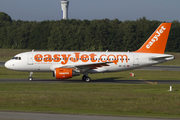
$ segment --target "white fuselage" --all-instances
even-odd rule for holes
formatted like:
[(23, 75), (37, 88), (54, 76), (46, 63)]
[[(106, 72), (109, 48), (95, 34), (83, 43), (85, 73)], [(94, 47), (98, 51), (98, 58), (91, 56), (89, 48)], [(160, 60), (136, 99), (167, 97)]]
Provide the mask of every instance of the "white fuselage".
[[(14, 70), (22, 71), (35, 72), (49, 72), (54, 71), (55, 68), (71, 68), (76, 67), (84, 69), (85, 70), (80, 72), (82, 73), (85, 72), (89, 73), (108, 72), (121, 71), (139, 68), (142, 67), (156, 64), (170, 60), (174, 59), (174, 56), (166, 54), (143, 53), (129, 52), (77, 52), (66, 52), (62, 51), (44, 52), (37, 51), (35, 52), (27, 52), (18, 54), (14, 57), (15, 58), (10, 60), (5, 63), (6, 68), (8, 68)], [(90, 67), (95, 64), (99, 64), (101, 63), (105, 63), (108, 65), (104, 66), (98, 66), (92, 67), (95, 69), (88, 69), (88, 67)]]

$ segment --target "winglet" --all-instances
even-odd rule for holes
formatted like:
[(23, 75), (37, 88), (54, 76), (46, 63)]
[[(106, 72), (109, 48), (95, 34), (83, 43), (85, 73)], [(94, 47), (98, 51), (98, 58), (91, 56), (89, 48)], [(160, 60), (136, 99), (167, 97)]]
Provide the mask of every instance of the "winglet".
[(171, 23), (162, 23), (149, 38), (142, 46), (139, 50), (138, 50), (134, 52), (145, 53), (158, 53), (163, 54), (165, 50), (166, 45), (168, 38), (171, 26)]

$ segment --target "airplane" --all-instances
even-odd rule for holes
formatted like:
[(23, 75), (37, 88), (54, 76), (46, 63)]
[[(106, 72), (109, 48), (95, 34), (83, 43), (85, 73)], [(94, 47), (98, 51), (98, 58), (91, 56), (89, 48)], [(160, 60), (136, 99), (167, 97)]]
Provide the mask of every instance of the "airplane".
[(15, 55), (11, 60), (9, 60), (5, 63), (5, 67), (12, 70), (31, 72), (30, 73), (29, 81), (33, 81), (33, 72), (52, 72), (54, 77), (57, 79), (66, 79), (83, 74), (82, 80), (87, 82), (91, 82), (91, 78), (87, 75), (90, 73), (96, 73), (113, 72), (130, 70), (157, 64), (174, 59), (174, 55), (164, 54), (164, 53), (171, 26), (171, 23), (161, 23), (159, 27), (155, 31), (139, 49), (133, 52), (95, 52), (91, 51), (87, 52), (76, 51), (70, 52), (72, 51), (36, 51), (32, 50), (31, 52), (26, 52)]

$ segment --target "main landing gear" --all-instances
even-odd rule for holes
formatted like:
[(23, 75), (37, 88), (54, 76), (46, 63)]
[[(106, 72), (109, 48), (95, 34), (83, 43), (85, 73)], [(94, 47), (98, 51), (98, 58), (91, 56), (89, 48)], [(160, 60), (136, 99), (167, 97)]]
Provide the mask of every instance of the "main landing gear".
[[(88, 75), (84, 75), (82, 78), (83, 81), (90, 82), (91, 80), (90, 76), (89, 78)], [(27, 79), (30, 81), (34, 80), (33, 79), (32, 74), (33, 76), (33, 72), (30, 72), (30, 77)]]
[(91, 80), (91, 78), (86, 75), (85, 74), (82, 78), (83, 81), (90, 82)]
[(34, 79), (32, 78), (33, 72), (30, 72), (30, 78), (29, 76), (28, 80), (31, 81)]

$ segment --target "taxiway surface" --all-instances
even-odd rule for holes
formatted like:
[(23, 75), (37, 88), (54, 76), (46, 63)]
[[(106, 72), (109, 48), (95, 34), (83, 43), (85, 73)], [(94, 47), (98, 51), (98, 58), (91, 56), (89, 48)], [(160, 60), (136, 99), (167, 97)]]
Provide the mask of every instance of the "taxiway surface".
[(105, 116), (100, 116), (84, 115), (78, 115), (62, 114), (52, 114), (36, 113), (30, 113), (14, 112), (0, 112), (0, 120), (179, 120), (177, 119), (171, 119), (155, 118), (149, 118), (127, 117), (121, 117)]
[(0, 66), (4, 66), (5, 62), (0, 62)]
[[(180, 84), (180, 80), (142, 80), (144, 79), (140, 80), (121, 80), (105, 79), (102, 79), (98, 80), (93, 80), (90, 82), (88, 84), (95, 83), (104, 83), (119, 84)], [(0, 83), (83, 83), (87, 84), (86, 82), (85, 82), (81, 80), (63, 80), (49, 79), (45, 80), (47, 79), (35, 79), (32, 81), (28, 81), (28, 79), (0, 79)]]

